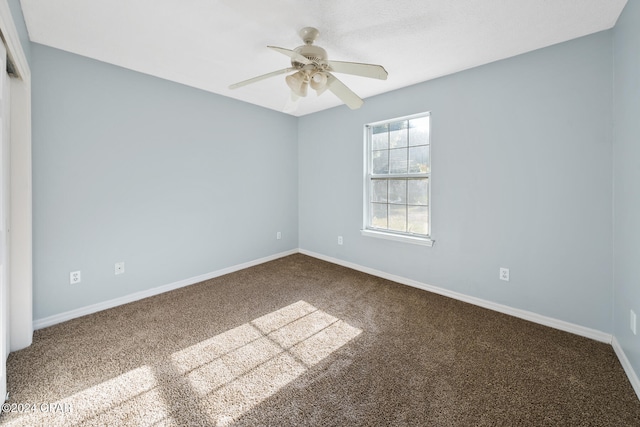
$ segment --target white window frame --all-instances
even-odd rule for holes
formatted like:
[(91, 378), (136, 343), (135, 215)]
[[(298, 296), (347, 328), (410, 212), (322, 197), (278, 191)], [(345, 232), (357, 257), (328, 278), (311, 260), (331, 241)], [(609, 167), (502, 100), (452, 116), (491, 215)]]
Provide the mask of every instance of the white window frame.
[(360, 233), (365, 236), (385, 239), (427, 246), (431, 246), (436, 242), (431, 238), (433, 222), (432, 224), (431, 207), (432, 203), (431, 196), (431, 121), (429, 119), (429, 172), (423, 173), (413, 173), (389, 174), (387, 178), (428, 178), (428, 234), (424, 235), (376, 228), (370, 226), (370, 216), (369, 211), (370, 207), (372, 171), (372, 162), (371, 131), (373, 127), (403, 121), (432, 116), (429, 112), (420, 113), (377, 122), (369, 123), (364, 126), (364, 169), (363, 192), (364, 196), (363, 209), (363, 227)]

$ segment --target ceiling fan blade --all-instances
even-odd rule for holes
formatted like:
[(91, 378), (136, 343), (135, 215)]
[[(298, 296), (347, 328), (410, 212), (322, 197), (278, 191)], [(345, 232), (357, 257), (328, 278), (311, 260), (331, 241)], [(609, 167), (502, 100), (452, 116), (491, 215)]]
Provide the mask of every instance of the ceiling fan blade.
[(344, 102), (350, 109), (358, 109), (363, 105), (364, 101), (333, 75), (327, 72), (327, 85), (328, 89)]
[(307, 65), (315, 63), (304, 56), (299, 53), (292, 50), (273, 46), (266, 46), (269, 48), (273, 50), (283, 54), (298, 62)]
[(230, 85), (228, 89), (234, 89), (245, 86), (249, 84), (253, 83), (275, 76), (287, 73), (296, 69), (291, 67), (289, 68), (283, 69), (259, 76), (246, 80)]
[(360, 63), (336, 61), (328, 61), (331, 71), (335, 72), (360, 76), (384, 80), (387, 79), (388, 74), (384, 67), (380, 65)]

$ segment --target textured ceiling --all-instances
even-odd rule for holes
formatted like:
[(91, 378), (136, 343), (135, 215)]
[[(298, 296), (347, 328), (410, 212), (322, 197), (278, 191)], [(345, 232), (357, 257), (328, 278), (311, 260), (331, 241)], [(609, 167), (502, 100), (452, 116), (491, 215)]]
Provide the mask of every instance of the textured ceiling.
[[(227, 89), (229, 84), (290, 66), (288, 58), (265, 47), (271, 45), (292, 49), (303, 43), (296, 32), (303, 27), (312, 25), (321, 31), (316, 44), (328, 50), (329, 59), (382, 64), (390, 74), (386, 81), (342, 75), (336, 75), (366, 101), (368, 97), (610, 28), (614, 26), (627, 0), (327, 0), (320, 1), (293, 0), (21, 0), (30, 39), (35, 42), (279, 111), (288, 108), (289, 90), (282, 75), (234, 90)], [(340, 105), (341, 101), (328, 91), (319, 97), (312, 90), (291, 114), (298, 116)]]

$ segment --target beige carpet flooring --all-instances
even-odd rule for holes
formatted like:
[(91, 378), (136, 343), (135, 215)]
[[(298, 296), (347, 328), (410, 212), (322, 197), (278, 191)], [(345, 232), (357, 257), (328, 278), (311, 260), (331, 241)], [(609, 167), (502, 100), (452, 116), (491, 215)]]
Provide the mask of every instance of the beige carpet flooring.
[(640, 403), (610, 346), (297, 254), (215, 279), (36, 331), (32, 347), (11, 354), (8, 361), (9, 411), (0, 416), (0, 424), (12, 426), (218, 426), (640, 426)]

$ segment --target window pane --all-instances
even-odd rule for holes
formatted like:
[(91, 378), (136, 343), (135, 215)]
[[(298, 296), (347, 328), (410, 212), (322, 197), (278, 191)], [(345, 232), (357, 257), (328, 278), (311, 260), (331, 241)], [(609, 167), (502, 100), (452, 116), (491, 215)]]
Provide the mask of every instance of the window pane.
[(407, 179), (394, 179), (389, 181), (389, 203), (400, 204), (406, 204)]
[(404, 205), (389, 205), (389, 221), (388, 229), (392, 230), (406, 232), (406, 221), (407, 207)]
[(372, 227), (379, 228), (387, 229), (387, 206), (389, 205), (377, 203), (371, 203), (370, 205), (371, 213), (370, 211), (371, 216), (370, 221)]
[(407, 149), (405, 148), (399, 149), (389, 150), (389, 169), (390, 173), (407, 173)]
[(429, 146), (409, 147), (409, 173), (423, 173), (430, 172), (429, 163)]
[(412, 179), (408, 181), (408, 198), (407, 203), (411, 205), (428, 205), (428, 179)]
[(370, 179), (366, 184), (366, 196), (368, 200), (366, 206), (367, 228), (385, 230), (393, 234), (408, 233), (426, 236), (430, 234), (429, 214), (430, 204), (429, 186), (430, 180), (430, 119), (428, 115), (418, 116), (411, 118), (399, 119), (383, 124), (367, 125), (369, 163), (367, 173)]
[(380, 150), (389, 148), (389, 142), (388, 125), (384, 125), (380, 126), (376, 126), (372, 128), (372, 150)]
[(372, 180), (371, 185), (371, 202), (380, 202), (387, 203), (387, 180), (376, 179), (378, 180)]
[(419, 118), (410, 120), (409, 125), (409, 145), (413, 146), (418, 145), (422, 145), (429, 144), (429, 117)]
[(403, 121), (389, 124), (390, 134), (390, 148), (395, 148), (406, 147), (408, 143), (408, 121)]
[(407, 231), (413, 233), (419, 234), (428, 235), (428, 207), (414, 206), (410, 206), (408, 209), (408, 224)]
[(388, 174), (389, 170), (389, 150), (381, 150), (379, 151), (374, 151), (372, 154), (372, 174)]

